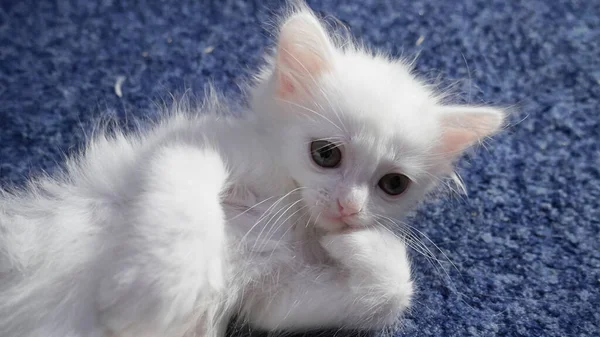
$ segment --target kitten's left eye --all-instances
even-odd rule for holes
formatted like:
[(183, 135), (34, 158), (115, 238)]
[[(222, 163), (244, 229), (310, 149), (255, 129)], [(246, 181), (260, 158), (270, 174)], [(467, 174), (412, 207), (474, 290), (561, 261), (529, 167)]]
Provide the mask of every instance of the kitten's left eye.
[(311, 155), (314, 162), (318, 165), (324, 168), (334, 168), (338, 166), (342, 159), (342, 155), (340, 149), (334, 144), (330, 142), (321, 140), (316, 140), (311, 143)]
[(402, 194), (408, 187), (411, 181), (406, 175), (395, 173), (391, 173), (385, 175), (379, 180), (378, 185), (386, 194), (394, 196)]

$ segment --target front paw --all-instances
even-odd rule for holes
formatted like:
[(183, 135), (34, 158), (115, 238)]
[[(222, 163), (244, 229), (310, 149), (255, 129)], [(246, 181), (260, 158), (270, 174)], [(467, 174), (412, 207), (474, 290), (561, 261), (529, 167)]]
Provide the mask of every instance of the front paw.
[(390, 233), (375, 229), (362, 229), (356, 231), (327, 235), (321, 238), (321, 244), (331, 257), (339, 262), (344, 270), (350, 291), (356, 298), (355, 303), (370, 308), (368, 316), (355, 317), (360, 326), (370, 328), (380, 328), (394, 323), (410, 304), (413, 292), (413, 284), (410, 278), (410, 268), (404, 243)]
[(368, 228), (334, 234), (328, 234), (323, 236), (320, 240), (322, 246), (331, 257), (351, 269), (359, 268), (371, 272), (392, 274), (399, 278), (403, 274), (401, 278), (405, 280), (409, 280), (409, 271), (410, 267), (408, 261), (405, 244), (399, 239), (391, 233), (374, 228)]
[(353, 232), (347, 231), (349, 232), (343, 232), (327, 234), (320, 238), (321, 245), (330, 256), (334, 259), (345, 264), (351, 263), (352, 259), (358, 254), (364, 254), (365, 252), (370, 252), (370, 247), (362, 242), (366, 239), (356, 234), (358, 231)]

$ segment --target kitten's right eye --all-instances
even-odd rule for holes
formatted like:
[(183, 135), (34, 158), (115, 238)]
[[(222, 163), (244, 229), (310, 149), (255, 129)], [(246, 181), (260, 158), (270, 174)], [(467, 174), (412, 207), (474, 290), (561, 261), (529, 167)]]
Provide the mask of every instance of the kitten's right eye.
[(342, 157), (341, 151), (338, 146), (330, 142), (321, 140), (316, 140), (311, 143), (311, 155), (314, 162), (318, 165), (324, 168), (334, 168), (338, 166), (341, 161)]
[(395, 173), (391, 173), (385, 175), (379, 180), (378, 185), (385, 193), (392, 196), (396, 196), (401, 194), (405, 192), (410, 184), (410, 179), (406, 175)]

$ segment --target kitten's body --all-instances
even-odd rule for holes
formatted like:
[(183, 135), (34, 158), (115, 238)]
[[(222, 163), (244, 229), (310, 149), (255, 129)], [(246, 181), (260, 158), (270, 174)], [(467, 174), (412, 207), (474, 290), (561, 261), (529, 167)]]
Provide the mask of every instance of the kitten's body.
[[(58, 177), (41, 179), (22, 192), (0, 197), (0, 336), (180, 337), (191, 336), (221, 336), (232, 315), (268, 330), (291, 330), (328, 327), (377, 328), (391, 324), (408, 307), (413, 289), (404, 244), (382, 227), (382, 219), (401, 216), (444, 176), (451, 173), (451, 161), (463, 148), (498, 129), (502, 114), (492, 109), (442, 108), (429, 90), (412, 77), (405, 66), (352, 49), (336, 49), (308, 9), (302, 7), (282, 27), (277, 55), (253, 89), (251, 111), (239, 119), (205, 112), (175, 112), (146, 132), (133, 135), (98, 136)], [(332, 139), (343, 149), (344, 161), (327, 169), (311, 162), (321, 150), (307, 150), (315, 139)], [(411, 187), (393, 196), (382, 193), (381, 177), (399, 171), (411, 178)]]
[[(368, 320), (347, 321), (348, 307), (337, 312), (305, 311), (306, 318), (286, 320), (284, 307), (293, 307), (297, 295), (291, 294), (277, 303), (276, 293), (286, 289), (286, 284), (298, 281), (307, 287), (316, 288), (312, 281), (323, 287), (321, 296), (311, 299), (331, 302), (335, 292), (350, 304), (352, 297), (341, 285), (334, 283), (338, 270), (319, 244), (317, 231), (308, 224), (310, 217), (299, 215), (294, 182), (272, 161), (271, 146), (252, 116), (243, 119), (183, 114), (177, 114), (168, 118), (154, 130), (135, 139), (122, 136), (98, 139), (92, 142), (81, 161), (70, 164), (63, 175), (68, 181), (43, 178), (22, 196), (4, 196), (0, 210), (0, 221), (3, 231), (0, 244), (6, 254), (1, 261), (0, 310), (2, 336), (105, 336), (111, 330), (118, 336), (184, 336), (185, 331), (210, 336), (235, 314), (266, 329), (279, 329), (344, 326), (370, 328)], [(399, 268), (405, 276), (406, 295), (397, 299), (407, 303), (410, 294), (409, 269)], [(386, 320), (394, 320), (400, 311), (387, 310)], [(387, 323), (378, 318), (372, 321), (374, 326)], [(291, 291), (306, 291), (296, 286)], [(226, 180), (237, 182), (226, 186)]]

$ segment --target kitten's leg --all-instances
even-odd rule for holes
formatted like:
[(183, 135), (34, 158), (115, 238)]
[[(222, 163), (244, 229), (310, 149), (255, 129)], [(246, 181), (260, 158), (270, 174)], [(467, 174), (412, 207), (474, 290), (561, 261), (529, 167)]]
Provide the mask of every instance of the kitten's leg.
[(220, 157), (214, 152), (191, 147), (167, 147), (156, 153), (141, 173), (141, 192), (131, 207), (130, 215), (122, 225), (126, 227), (122, 243), (115, 250), (114, 261), (106, 261), (109, 267), (98, 288), (98, 305), (101, 321), (111, 333), (119, 337), (181, 337), (189, 334), (207, 337), (220, 337), (219, 313), (224, 284), (223, 264), (224, 254), (224, 216), (221, 206), (220, 194), (226, 179), (226, 171)]
[(250, 306), (244, 310), (249, 320), (256, 326), (271, 330), (289, 329), (328, 328), (334, 327), (371, 329), (378, 328), (394, 323), (409, 305), (412, 292), (412, 283), (410, 279), (410, 270), (404, 244), (390, 234), (373, 230), (361, 230), (348, 233), (324, 236), (322, 244), (332, 257), (339, 262), (340, 266), (305, 267), (304, 269), (287, 271), (287, 276), (278, 275), (279, 279), (276, 285), (268, 291), (263, 291), (250, 300)]

